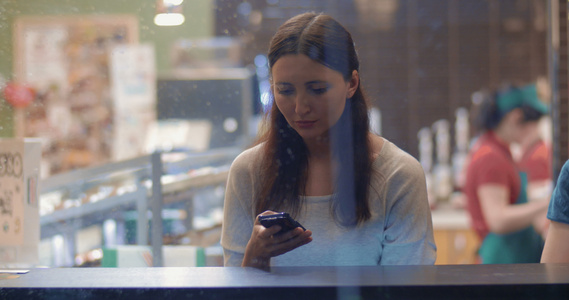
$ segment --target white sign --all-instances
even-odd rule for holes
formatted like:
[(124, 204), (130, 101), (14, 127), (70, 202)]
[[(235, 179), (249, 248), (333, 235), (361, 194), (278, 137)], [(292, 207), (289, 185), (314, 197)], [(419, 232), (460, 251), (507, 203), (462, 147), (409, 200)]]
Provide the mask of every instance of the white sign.
[(156, 86), (155, 54), (153, 45), (121, 45), (114, 48), (110, 56), (111, 68), (111, 76), (114, 114), (113, 151), (112, 156), (113, 160), (121, 160), (131, 158), (145, 154), (144, 144), (149, 126), (155, 122)]
[(115, 113), (122, 114), (128, 114), (134, 111), (145, 111), (149, 110), (154, 111), (155, 107), (156, 89), (156, 73), (154, 49), (152, 45), (146, 44), (141, 45), (121, 45), (117, 46), (112, 50), (110, 59), (111, 65), (111, 74), (113, 102)]
[(23, 206), (26, 190), (25, 190), (23, 174), (23, 163), (24, 147), (23, 143), (4, 143), (0, 149), (0, 245), (23, 245), (23, 237), (22, 222), (24, 217)]
[(41, 151), (41, 143), (36, 139), (0, 139), (0, 266), (30, 266), (38, 262), (38, 247), (40, 236), (38, 197)]

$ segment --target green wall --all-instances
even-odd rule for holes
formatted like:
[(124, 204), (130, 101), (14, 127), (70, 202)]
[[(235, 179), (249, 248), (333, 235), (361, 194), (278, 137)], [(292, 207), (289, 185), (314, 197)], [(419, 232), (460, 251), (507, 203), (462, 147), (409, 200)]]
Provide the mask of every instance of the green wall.
[[(139, 42), (144, 43), (151, 43), (155, 45), (156, 61), (158, 72), (169, 70), (169, 57), (170, 47), (174, 41), (180, 38), (198, 38), (212, 36), (214, 32), (214, 15), (213, 0), (185, 0), (183, 10), (186, 21), (181, 26), (165, 27), (156, 26), (153, 22), (156, 0), (0, 0), (0, 76), (7, 80), (12, 80), (13, 46), (12, 25), (18, 16), (34, 15), (43, 16), (52, 15), (129, 14), (137, 16), (139, 20)], [(0, 96), (0, 137), (13, 137), (13, 112), (11, 106)]]

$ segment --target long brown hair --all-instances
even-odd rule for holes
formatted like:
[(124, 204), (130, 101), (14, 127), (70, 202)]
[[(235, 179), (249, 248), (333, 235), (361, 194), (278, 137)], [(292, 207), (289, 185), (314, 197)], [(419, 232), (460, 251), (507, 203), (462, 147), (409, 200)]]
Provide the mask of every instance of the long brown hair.
[[(368, 107), (362, 89), (359, 85), (352, 98), (346, 100), (346, 108), (338, 121), (330, 130), (330, 137), (333, 156), (339, 163), (339, 168), (335, 175), (335, 195), (332, 207), (335, 219), (342, 225), (354, 225), (362, 223), (371, 217), (368, 200), (368, 191), (371, 174), (371, 145), (368, 137), (369, 129)], [(299, 214), (303, 205), (301, 195), (305, 195), (308, 165), (308, 150), (301, 136), (290, 126), (274, 102), (268, 114), (268, 130), (259, 138), (259, 143), (264, 142), (262, 158), (260, 198), (255, 199), (255, 209), (257, 214), (267, 210), (288, 210), (293, 216)], [(305, 13), (290, 19), (281, 26), (271, 40), (268, 57), (271, 69), (281, 56), (292, 54), (304, 54), (317, 62), (341, 73), (346, 81), (350, 80), (353, 70), (359, 71), (359, 62), (351, 35), (344, 27), (331, 17), (323, 14)]]

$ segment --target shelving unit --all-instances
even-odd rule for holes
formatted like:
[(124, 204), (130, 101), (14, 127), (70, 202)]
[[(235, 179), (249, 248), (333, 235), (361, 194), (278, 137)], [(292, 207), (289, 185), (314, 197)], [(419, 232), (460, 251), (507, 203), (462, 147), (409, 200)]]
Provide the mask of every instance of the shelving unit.
[[(243, 150), (239, 146), (230, 148), (213, 149), (206, 152), (194, 153), (189, 152), (157, 153), (133, 159), (70, 172), (49, 177), (40, 183), (40, 201), (43, 212), (40, 218), (42, 240), (61, 234), (66, 240), (66, 252), (70, 258), (76, 254), (74, 237), (77, 231), (96, 224), (102, 224), (105, 220), (113, 219), (125, 226), (125, 211), (137, 210), (136, 245), (148, 245), (149, 227), (151, 228), (150, 241), (154, 255), (153, 266), (161, 266), (163, 207), (183, 202), (187, 212), (184, 224), (187, 230), (193, 230), (194, 208), (194, 196), (200, 189), (215, 186), (224, 186), (227, 178), (229, 167), (234, 158)], [(148, 217), (158, 226), (148, 226)]]

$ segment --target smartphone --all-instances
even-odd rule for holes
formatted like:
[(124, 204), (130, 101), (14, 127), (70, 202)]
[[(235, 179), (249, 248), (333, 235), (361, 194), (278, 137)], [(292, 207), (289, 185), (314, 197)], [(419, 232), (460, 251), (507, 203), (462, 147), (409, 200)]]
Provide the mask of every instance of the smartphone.
[(305, 232), (306, 230), (299, 222), (295, 220), (286, 212), (274, 214), (269, 215), (259, 216), (259, 220), (262, 225), (266, 228), (268, 228), (274, 225), (279, 225), (282, 229), (278, 232), (281, 233), (286, 232), (298, 227), (302, 228)]

